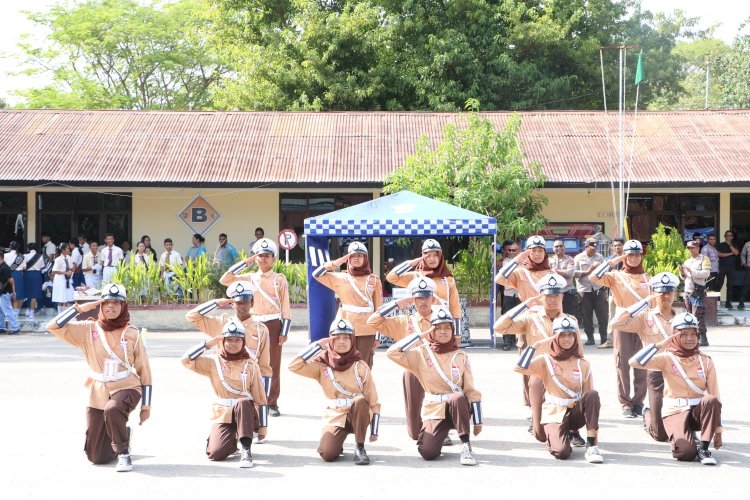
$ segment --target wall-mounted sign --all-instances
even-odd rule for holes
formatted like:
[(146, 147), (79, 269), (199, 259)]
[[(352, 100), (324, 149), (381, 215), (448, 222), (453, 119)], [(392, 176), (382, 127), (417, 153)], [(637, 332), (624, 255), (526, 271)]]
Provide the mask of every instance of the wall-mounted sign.
[(197, 233), (202, 235), (210, 229), (222, 217), (220, 213), (209, 204), (207, 200), (200, 195), (196, 195), (177, 215), (180, 220), (190, 229), (191, 233)]

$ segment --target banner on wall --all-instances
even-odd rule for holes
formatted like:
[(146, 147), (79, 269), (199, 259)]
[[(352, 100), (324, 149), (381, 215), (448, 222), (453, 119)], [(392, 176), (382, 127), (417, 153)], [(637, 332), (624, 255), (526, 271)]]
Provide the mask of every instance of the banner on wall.
[(221, 214), (214, 208), (210, 204), (210, 203), (198, 193), (182, 210), (178, 212), (177, 217), (185, 224), (192, 234), (198, 233), (202, 235), (208, 231), (212, 226), (222, 218)]

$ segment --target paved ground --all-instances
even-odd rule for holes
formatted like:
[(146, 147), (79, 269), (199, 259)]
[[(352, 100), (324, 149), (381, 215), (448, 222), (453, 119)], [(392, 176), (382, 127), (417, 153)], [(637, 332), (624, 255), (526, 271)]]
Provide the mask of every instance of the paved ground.
[[(82, 384), (87, 374), (80, 353), (51, 337), (38, 335), (0, 336), (0, 382), (4, 420), (0, 430), (0, 468), (3, 480), (3, 498), (124, 498), (126, 494), (146, 499), (168, 494), (175, 498), (205, 498), (220, 491), (232, 495), (247, 487), (249, 496), (274, 492), (288, 498), (298, 495), (314, 498), (342, 495), (351, 498), (382, 498), (386, 495), (440, 495), (442, 499), (466, 494), (487, 497), (494, 493), (541, 494), (542, 488), (553, 494), (563, 489), (613, 498), (638, 498), (648, 491), (722, 494), (727, 498), (746, 498), (746, 470), (750, 465), (750, 407), (746, 398), (747, 360), (750, 355), (750, 329), (744, 327), (716, 328), (709, 333), (712, 346), (705, 350), (716, 359), (724, 406), (725, 448), (715, 453), (720, 465), (713, 468), (672, 460), (667, 444), (653, 442), (641, 428), (639, 421), (621, 419), (617, 403), (611, 350), (587, 350), (603, 402), (600, 436), (605, 465), (585, 464), (581, 448), (568, 461), (557, 461), (526, 433), (526, 411), (520, 404), (520, 380), (511, 370), (516, 355), (484, 348), (469, 348), (477, 384), (482, 391), (486, 426), (473, 445), (481, 465), (471, 468), (458, 465), (458, 446), (447, 448), (439, 461), (423, 462), (405, 432), (399, 368), (378, 351), (374, 371), (383, 408), (380, 441), (366, 447), (374, 463), (366, 468), (351, 464), (353, 443), (350, 437), (340, 462), (324, 465), (315, 452), (324, 400), (316, 383), (288, 372), (283, 373), (280, 406), (283, 416), (272, 420), (268, 443), (253, 446), (256, 468), (239, 470), (236, 456), (223, 463), (209, 463), (204, 454), (211, 394), (207, 380), (184, 369), (178, 359), (188, 347), (204, 338), (198, 333), (149, 333), (148, 344), (155, 380), (152, 419), (135, 431), (133, 445), (135, 471), (117, 475), (111, 466), (90, 466), (82, 451), (87, 393)], [(306, 341), (306, 332), (293, 332), (284, 356), (285, 366)]]

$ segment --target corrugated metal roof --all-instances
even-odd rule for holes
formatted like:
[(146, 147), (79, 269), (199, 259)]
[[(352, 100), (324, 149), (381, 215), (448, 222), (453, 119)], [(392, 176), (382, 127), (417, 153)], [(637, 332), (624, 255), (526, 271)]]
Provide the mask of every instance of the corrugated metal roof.
[[(0, 111), (0, 182), (31, 184), (43, 182), (124, 184), (297, 184), (377, 184), (414, 152), (417, 139), (426, 133), (434, 146), (441, 140), (443, 125), (463, 122), (456, 114), (405, 112), (351, 112), (329, 113), (6, 110)], [(539, 161), (550, 184), (582, 184), (607, 183), (617, 176), (619, 147), (625, 149), (625, 165), (632, 183), (738, 183), (750, 182), (750, 111), (713, 111), (639, 112), (635, 121), (631, 112), (625, 119), (625, 140), (619, 144), (617, 114), (592, 111), (522, 112), (521, 140), (529, 161)], [(511, 113), (481, 113), (502, 128)]]

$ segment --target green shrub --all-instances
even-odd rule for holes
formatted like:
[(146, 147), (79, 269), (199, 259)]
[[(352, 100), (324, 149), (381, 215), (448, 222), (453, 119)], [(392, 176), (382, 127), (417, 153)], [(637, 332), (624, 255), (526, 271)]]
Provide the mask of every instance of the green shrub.
[(644, 270), (652, 276), (660, 272), (670, 272), (679, 276), (679, 267), (689, 256), (689, 252), (685, 246), (679, 231), (675, 228), (659, 224), (656, 231), (651, 238), (651, 243), (647, 248), (643, 263)]
[(475, 301), (489, 298), (490, 288), (493, 282), (492, 270), (491, 266), (494, 255), (491, 248), (492, 242), (491, 238), (472, 238), (467, 249), (461, 250), (458, 260), (452, 269), (461, 298), (465, 298), (471, 301)]

